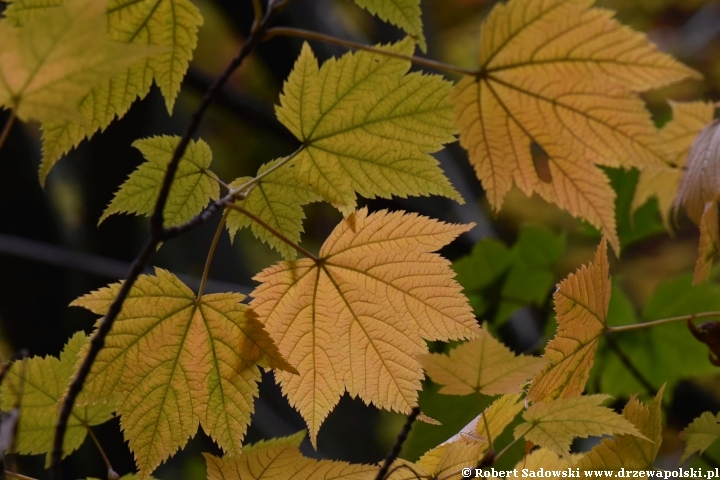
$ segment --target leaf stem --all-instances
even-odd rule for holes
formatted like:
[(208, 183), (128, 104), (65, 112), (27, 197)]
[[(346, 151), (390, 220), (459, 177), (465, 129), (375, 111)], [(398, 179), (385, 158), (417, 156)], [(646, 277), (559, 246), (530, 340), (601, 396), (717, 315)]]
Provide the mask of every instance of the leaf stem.
[(225, 205), (227, 209), (234, 209), (259, 224), (279, 239), (306, 257), (310, 258), (317, 263), (321, 261), (318, 257), (291, 240), (271, 226), (266, 222), (254, 214), (233, 202), (226, 202)]
[(114, 470), (106, 454), (99, 441), (92, 430), (89, 425), (85, 424), (86, 431), (96, 446), (108, 470), (108, 479), (116, 479), (120, 477)]
[(434, 60), (392, 52), (379, 48), (307, 30), (289, 27), (275, 27), (268, 30), (268, 34), (265, 38), (266, 41), (275, 36), (287, 36), (319, 41), (351, 49), (362, 50), (380, 54), (385, 56), (407, 60), (417, 65), (437, 70), (465, 75), (476, 76), (479, 74), (479, 70), (472, 70)]
[(266, 35), (269, 25), (288, 1), (269, 0), (268, 8), (260, 22), (256, 24), (237, 54), (217, 78), (205, 94), (200, 104), (193, 113), (189, 124), (175, 149), (166, 171), (150, 222), (150, 236), (133, 262), (125, 280), (103, 319), (99, 322), (88, 349), (69, 385), (68, 389), (60, 408), (53, 441), (50, 476), (51, 480), (60, 480), (62, 476), (61, 462), (63, 450), (63, 441), (74, 404), (88, 376), (98, 354), (104, 346), (105, 339), (109, 332), (135, 282), (144, 269), (159, 243), (172, 238), (208, 220), (223, 204), (216, 202), (181, 228), (164, 228), (163, 213), (178, 166), (193, 136), (197, 131), (206, 111), (237, 68)]
[(13, 108), (8, 119), (7, 119), (0, 135), (0, 150), (1, 150), (8, 137), (14, 123), (16, 119), (16, 110)]
[(37, 480), (32, 477), (27, 476), (14, 472), (6, 470), (4, 472), (6, 476), (11, 477), (9, 478), (14, 478), (22, 480)]
[(243, 200), (249, 195), (254, 187), (264, 178), (287, 164), (306, 148), (305, 144), (301, 146), (288, 156), (283, 158), (270, 168), (260, 174), (234, 189), (229, 189), (230, 191), (228, 195), (225, 199), (225, 203), (233, 199)]
[(262, 20), (263, 16), (262, 7), (260, 0), (252, 0), (252, 3), (255, 19), (254, 21), (256, 25), (259, 25)]
[(712, 312), (705, 312), (674, 317), (639, 323), (629, 325), (617, 326), (613, 327), (608, 325), (606, 328), (606, 332), (613, 333), (650, 328), (661, 325), (678, 322), (685, 322), (697, 318), (716, 317), (720, 317), (720, 311), (714, 311)]
[(375, 480), (384, 480), (392, 463), (398, 458), (403, 444), (407, 438), (414, 422), (421, 413), (420, 408), (416, 406), (407, 417), (407, 419), (402, 429), (398, 435), (396, 441), (377, 474)]
[(197, 296), (197, 300), (199, 301), (203, 295), (208, 277), (211, 263), (214, 256), (219, 239), (224, 229), (225, 224), (231, 210), (226, 210), (223, 215), (219, 223), (217, 228), (208, 253)]
[(516, 438), (512, 441), (506, 446), (494, 457), (494, 461), (496, 461), (501, 457), (513, 446), (522, 438), (525, 436), (523, 434), (523, 436)]

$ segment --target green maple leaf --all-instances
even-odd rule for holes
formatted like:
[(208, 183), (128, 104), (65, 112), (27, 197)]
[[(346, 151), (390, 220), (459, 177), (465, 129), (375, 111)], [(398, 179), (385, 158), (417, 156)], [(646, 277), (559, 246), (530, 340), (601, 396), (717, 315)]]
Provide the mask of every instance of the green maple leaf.
[(389, 22), (401, 28), (416, 40), (419, 44), (422, 51), (425, 52), (427, 48), (426, 40), (424, 35), (421, 14), (420, 0), (354, 0), (355, 3), (381, 19)]

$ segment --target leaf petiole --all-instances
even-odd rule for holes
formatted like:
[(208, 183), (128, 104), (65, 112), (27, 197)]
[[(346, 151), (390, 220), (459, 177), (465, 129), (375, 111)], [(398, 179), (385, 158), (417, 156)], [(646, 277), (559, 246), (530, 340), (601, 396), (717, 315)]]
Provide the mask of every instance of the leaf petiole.
[(368, 51), (391, 57), (407, 60), (417, 65), (437, 70), (472, 76), (477, 76), (479, 71), (469, 69), (429, 59), (392, 52), (379, 48), (311, 31), (297, 28), (287, 27), (275, 27), (268, 30), (264, 40), (268, 40), (275, 36), (287, 36), (319, 41), (352, 49)]
[(203, 295), (209, 273), (210, 266), (215, 253), (218, 242), (230, 212), (230, 210), (226, 209), (219, 223), (208, 253), (197, 296), (197, 300), (199, 301)]
[(629, 325), (617, 326), (613, 327), (608, 325), (606, 328), (606, 332), (612, 333), (643, 329), (676, 322), (685, 322), (697, 318), (716, 317), (720, 317), (720, 311), (715, 311), (711, 312), (705, 312), (674, 317), (639, 323)]
[(8, 119), (3, 127), (2, 131), (0, 134), (0, 149), (1, 151), (5, 142), (9, 136), (10, 131), (15, 121), (16, 117), (16, 110), (13, 108)]

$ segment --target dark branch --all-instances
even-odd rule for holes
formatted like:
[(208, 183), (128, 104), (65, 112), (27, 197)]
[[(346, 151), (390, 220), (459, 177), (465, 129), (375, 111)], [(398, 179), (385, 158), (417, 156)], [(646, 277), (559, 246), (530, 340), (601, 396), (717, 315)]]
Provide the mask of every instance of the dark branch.
[[(286, 2), (269, 0), (267, 12), (260, 22), (254, 24), (251, 33), (237, 54), (203, 97), (202, 101), (191, 117), (191, 121), (176, 148), (166, 171), (151, 220), (151, 235), (134, 261), (119, 292), (92, 338), (87, 354), (70, 384), (60, 410), (53, 444), (51, 470), (51, 479), (58, 480), (62, 478), (61, 460), (63, 451), (62, 446), (68, 420), (77, 397), (82, 389), (83, 385), (98, 354), (104, 345), (104, 341), (120, 311), (124, 301), (138, 277), (142, 272), (159, 243), (182, 233), (176, 229), (163, 229), (163, 214), (173, 180), (177, 171), (178, 165), (190, 141), (197, 130), (205, 112), (231, 75), (255, 47), (264, 37), (269, 24), (284, 6)], [(207, 209), (201, 216), (215, 213), (216, 209)]]
[(419, 407), (414, 407), (410, 414), (408, 416), (405, 424), (399, 434), (391, 450), (377, 474), (376, 480), (384, 480), (392, 463), (397, 459), (403, 445), (411, 429), (413, 424), (421, 412)]

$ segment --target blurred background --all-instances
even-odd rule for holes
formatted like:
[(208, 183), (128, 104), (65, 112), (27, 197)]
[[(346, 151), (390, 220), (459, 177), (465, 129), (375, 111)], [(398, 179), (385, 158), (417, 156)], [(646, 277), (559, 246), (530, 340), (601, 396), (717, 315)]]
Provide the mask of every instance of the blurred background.
[[(74, 298), (122, 278), (148, 234), (148, 219), (131, 216), (112, 216), (98, 228), (97, 221), (119, 185), (142, 161), (141, 153), (130, 146), (135, 139), (162, 134), (182, 134), (205, 89), (238, 50), (253, 18), (250, 0), (193, 0), (204, 15), (198, 46), (171, 118), (157, 88), (105, 131), (82, 143), (52, 170), (45, 189), (39, 186), (40, 136), (38, 125), (15, 125), (0, 155), (0, 356), (5, 360), (22, 347), (34, 355), (57, 355), (75, 330), (90, 332), (95, 319), (89, 311), (66, 307)], [(555, 329), (551, 295), (557, 282), (592, 258), (600, 234), (552, 205), (513, 190), (499, 215), (492, 213), (464, 152), (456, 143), (436, 155), (451, 181), (467, 201), (461, 206), (443, 198), (359, 201), (372, 209), (404, 209), (455, 222), (475, 222), (478, 226), (441, 252), (453, 261), (479, 318), (514, 351), (539, 354)], [(674, 233), (664, 231), (654, 199), (631, 216), (630, 207), (638, 172), (607, 169), (617, 193), (617, 221), (623, 248), (622, 261), (611, 258), (614, 287), (608, 323), (619, 324), (720, 309), (720, 288), (716, 271), (710, 283), (692, 289), (691, 276), (697, 252), (697, 228), (681, 215)], [(668, 380), (665, 412), (669, 426), (660, 456), (672, 469), (683, 448), (677, 433), (704, 410), (720, 411), (720, 383), (707, 359), (706, 347), (694, 341), (683, 324), (629, 334), (600, 349), (588, 389), (613, 394), (620, 408), (633, 392), (645, 396)], [(213, 170), (225, 181), (254, 173), (261, 164), (294, 151), (298, 142), (274, 117), (273, 107), (301, 46), (301, 40), (276, 37), (260, 46), (233, 77), (202, 123), (199, 134), (213, 148)], [(720, 100), (720, 2), (696, 0), (600, 0), (597, 5), (615, 10), (620, 21), (646, 33), (663, 50), (704, 74), (704, 82), (689, 81), (644, 96), (658, 126), (671, 117), (666, 100)], [(406, 417), (378, 410), (346, 395), (320, 430), (317, 452), (304, 443), (305, 455), (376, 464), (386, 456)], [(475, 66), (481, 22), (496, 2), (480, 0), (422, 0), (423, 17), (429, 57), (467, 67)], [(347, 0), (292, 0), (276, 24), (309, 29), (368, 44), (398, 40), (402, 32), (376, 19)], [(428, 381), (420, 398), (423, 411), (444, 425), (415, 424), (401, 456), (411, 460), (454, 434), (492, 400), (476, 396), (454, 397), (437, 395), (437, 387)], [(243, 229), (232, 245), (226, 235), (221, 241), (212, 266), (208, 291), (252, 291), (254, 273), (280, 259), (278, 255)], [(179, 274), (192, 287), (197, 286), (218, 218), (162, 246), (151, 262)], [(265, 373), (246, 442), (291, 434), (306, 427), (298, 414), (289, 407), (270, 375)], [(206, 478), (201, 452), (221, 453), (201, 431), (186, 448), (157, 470), (157, 478), (189, 480)], [(325, 203), (308, 205), (303, 246), (315, 252), (342, 216)], [(134, 462), (115, 419), (94, 429), (118, 473), (134, 472)], [(105, 466), (90, 440), (64, 462), (68, 478), (104, 475)], [(42, 456), (18, 459), (25, 473), (44, 478)], [(322, 60), (345, 53), (341, 48), (312, 42), (313, 51)], [(486, 260), (500, 250), (504, 262), (490, 270)], [(627, 360), (643, 374), (645, 384), (627, 371)], [(521, 447), (503, 460), (510, 466), (520, 457)], [(430, 344), (431, 351), (447, 351), (452, 345)], [(1, 125), (9, 113), (0, 111)], [(720, 460), (720, 450), (709, 454)]]

